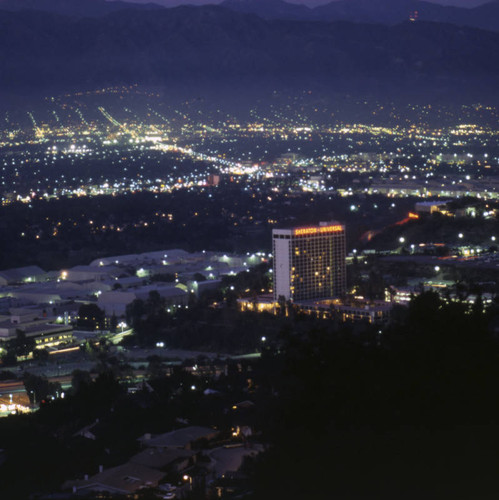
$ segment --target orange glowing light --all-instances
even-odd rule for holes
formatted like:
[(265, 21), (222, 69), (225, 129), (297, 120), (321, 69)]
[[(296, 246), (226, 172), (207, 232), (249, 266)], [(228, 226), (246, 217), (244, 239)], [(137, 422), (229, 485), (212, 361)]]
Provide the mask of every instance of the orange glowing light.
[(419, 219), (419, 215), (411, 212), (409, 212), (408, 217), (411, 219)]
[(313, 227), (302, 228), (298, 228), (294, 230), (294, 235), (297, 236), (332, 233), (341, 232), (343, 231), (343, 226), (339, 225), (333, 225), (329, 226)]

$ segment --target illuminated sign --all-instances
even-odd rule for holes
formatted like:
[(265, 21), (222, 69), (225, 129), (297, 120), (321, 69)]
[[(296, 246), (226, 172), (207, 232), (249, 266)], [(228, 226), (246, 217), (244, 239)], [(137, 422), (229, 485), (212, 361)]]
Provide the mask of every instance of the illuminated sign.
[(294, 235), (297, 236), (311, 235), (322, 234), (334, 233), (343, 231), (343, 226), (339, 225), (329, 225), (331, 226), (312, 227), (302, 228), (298, 228), (294, 230)]

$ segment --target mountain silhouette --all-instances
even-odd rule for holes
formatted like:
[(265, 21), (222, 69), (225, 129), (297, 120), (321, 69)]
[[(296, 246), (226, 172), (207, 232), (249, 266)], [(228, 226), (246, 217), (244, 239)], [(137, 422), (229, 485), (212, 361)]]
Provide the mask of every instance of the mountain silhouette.
[(18, 12), (30, 10), (48, 12), (75, 17), (95, 17), (102, 16), (122, 10), (133, 10), (156, 9), (161, 7), (151, 3), (142, 4), (120, 1), (92, 0), (0, 0), (0, 10), (4, 10)]
[[(329, 3), (312, 8), (302, 4), (296, 4), (280, 0), (225, 0), (219, 5), (237, 12), (257, 15), (265, 19), (274, 20), (329, 21), (348, 21), (352, 22), (394, 25), (412, 19), (424, 21), (448, 23), (460, 26), (468, 26), (495, 31), (499, 31), (499, 0), (492, 0), (488, 3), (472, 8), (464, 8), (464, 6), (471, 6), (468, 0), (462, 7), (448, 6), (421, 0), (335, 0)], [(17, 12), (31, 10), (48, 12), (75, 17), (100, 17), (123, 10), (155, 10), (169, 7), (168, 0), (153, 0), (149, 2), (134, 2), (98, 0), (0, 0), (0, 10)]]
[(172, 9), (135, 11), (124, 10), (103, 17), (78, 19), (40, 12), (0, 12), (0, 89), (22, 90), (53, 88), (68, 88), (127, 83), (159, 85), (187, 82), (212, 84), (231, 80), (288, 83), (292, 81), (308, 82), (342, 80), (362, 82), (404, 82), (411, 85), (419, 85), (424, 81), (439, 86), (446, 80), (457, 86), (467, 82), (494, 82), (499, 75), (499, 33), (441, 24), (421, 22), (387, 26), (341, 22), (330, 23), (268, 20), (218, 7), (180, 7)]
[(219, 5), (238, 12), (255, 14), (266, 19), (299, 20), (312, 20), (317, 18), (314, 14), (314, 10), (304, 5), (294, 4), (280, 0), (226, 0)]
[(339, 0), (311, 9), (301, 5), (292, 4), (281, 0), (225, 0), (221, 5), (236, 11), (255, 14), (266, 19), (281, 19), (335, 21), (348, 21), (362, 23), (384, 24), (393, 25), (412, 19), (421, 21), (440, 22), (449, 23), (461, 26), (467, 26), (499, 31), (499, 2), (495, 1), (473, 8), (463, 8), (443, 5), (417, 0)]

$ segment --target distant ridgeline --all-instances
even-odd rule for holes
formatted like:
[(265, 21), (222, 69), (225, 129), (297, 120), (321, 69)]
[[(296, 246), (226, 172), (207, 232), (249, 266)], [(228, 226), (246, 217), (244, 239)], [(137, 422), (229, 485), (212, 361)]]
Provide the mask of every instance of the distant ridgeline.
[[(281, 0), (204, 0), (204, 4), (219, 4), (223, 7), (237, 12), (254, 14), (265, 19), (296, 20), (303, 21), (345, 21), (362, 23), (395, 24), (410, 20), (415, 20), (454, 24), (460, 26), (466, 26), (495, 31), (499, 31), (499, 2), (495, 0), (460, 0), (460, 7), (440, 4), (444, 3), (455, 4), (456, 0), (439, 1), (439, 2), (416, 0), (334, 0), (312, 8), (302, 4), (291, 3)], [(150, 2), (139, 0), (134, 1), (106, 0), (0, 0), (0, 10), (21, 11), (34, 10), (75, 17), (100, 17), (124, 10), (140, 11), (163, 8), (181, 4), (183, 0), (157, 0)], [(183, 2), (188, 4), (194, 2)]]
[(466, 8), (439, 5), (430, 1), (412, 0), (335, 0), (312, 9), (304, 5), (291, 4), (282, 0), (224, 0), (221, 5), (236, 11), (255, 14), (267, 19), (311, 20), (318, 21), (344, 21), (364, 23), (389, 24), (396, 24), (407, 20), (436, 22), (475, 27), (490, 30), (499, 30), (499, 2), (492, 0), (479, 5), (471, 0), (466, 0), (463, 4)]
[[(151, 85), (195, 84), (202, 87), (234, 81), (246, 86), (248, 82), (271, 83), (277, 87), (295, 84), (343, 82), (345, 88), (358, 86), (382, 91), (387, 83), (395, 87), (428, 88), (480, 88), (485, 84), (491, 89), (499, 89), (499, 33), (467, 27), (425, 21), (424, 3), (401, 0), (394, 2), (402, 5), (404, 14), (380, 24), (377, 17), (319, 16), (322, 20), (341, 19), (372, 23), (358, 24), (348, 22), (311, 22), (269, 19), (216, 6), (165, 9), (143, 6), (117, 10), (92, 19), (75, 13), (68, 17), (50, 12), (24, 10), (13, 12), (14, 6), (35, 5), (40, 9), (48, 2), (21, 0), (0, 0), (0, 91), (27, 93), (47, 89), (69, 89), (131, 83)], [(409, 14), (413, 3), (423, 4), (417, 15), (418, 22), (411, 22)], [(486, 26), (473, 21), (476, 9), (450, 9), (467, 12), (468, 24)], [(499, 16), (491, 13), (487, 18), (492, 30), (499, 21)], [(96, 11), (99, 5), (118, 2), (84, 1)], [(344, 4), (357, 4), (357, 0), (333, 2), (338, 9)], [(498, 9), (499, 2), (478, 8)], [(273, 1), (256, 3), (271, 6), (277, 3)], [(363, 4), (381, 4), (377, 0)], [(438, 21), (452, 21), (450, 16)], [(70, 2), (76, 6), (83, 2)]]

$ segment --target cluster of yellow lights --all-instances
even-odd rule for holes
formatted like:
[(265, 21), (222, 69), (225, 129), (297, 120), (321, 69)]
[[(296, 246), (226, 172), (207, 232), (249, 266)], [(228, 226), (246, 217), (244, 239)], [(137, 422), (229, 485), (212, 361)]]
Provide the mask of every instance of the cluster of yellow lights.
[(343, 226), (339, 225), (330, 225), (332, 226), (312, 227), (302, 228), (298, 228), (294, 230), (294, 235), (297, 236), (307, 235), (320, 234), (328, 233), (343, 232)]

